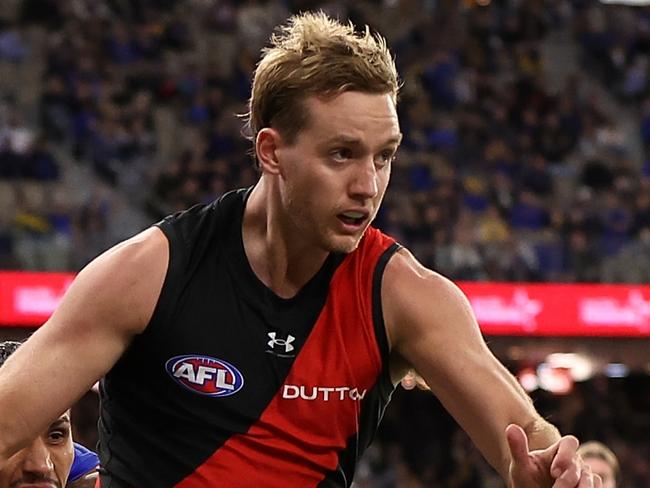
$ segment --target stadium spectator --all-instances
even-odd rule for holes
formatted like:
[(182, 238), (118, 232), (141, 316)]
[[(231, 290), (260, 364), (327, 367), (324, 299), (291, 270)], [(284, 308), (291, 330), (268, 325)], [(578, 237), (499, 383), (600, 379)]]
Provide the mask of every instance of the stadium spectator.
[(616, 456), (608, 447), (601, 443), (596, 441), (590, 441), (581, 445), (578, 452), (586, 463), (590, 466), (593, 472), (599, 474), (603, 482), (603, 488), (617, 488), (621, 475), (619, 462)]

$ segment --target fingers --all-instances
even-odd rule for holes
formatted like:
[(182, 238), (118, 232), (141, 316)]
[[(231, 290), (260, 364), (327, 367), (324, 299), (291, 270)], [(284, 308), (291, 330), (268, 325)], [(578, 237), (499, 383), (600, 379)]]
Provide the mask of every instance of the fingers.
[(579, 484), (578, 483), (578, 488), (602, 488), (602, 483), (599, 476), (592, 473), (591, 467), (587, 464), (583, 464), (583, 466)]
[(553, 485), (553, 488), (603, 488), (601, 477), (593, 473), (590, 466), (580, 461), (576, 457), (576, 464), (572, 465), (556, 479)]
[(603, 488), (603, 482), (601, 478), (598, 474), (593, 474), (594, 484), (593, 483), (594, 488)]
[(576, 469), (580, 472), (580, 466), (578, 466), (578, 460), (576, 453), (579, 443), (576, 437), (572, 436), (564, 436), (559, 440), (557, 451), (553, 459), (551, 466), (551, 475), (554, 479), (560, 477), (563, 473), (571, 468)]
[(552, 488), (593, 488), (593, 481), (590, 469), (582, 469), (577, 462), (574, 464), (569, 465), (567, 469), (562, 472), (559, 477), (556, 478)]
[(515, 424), (509, 424), (506, 429), (506, 436), (512, 459), (515, 464), (524, 464), (528, 459), (529, 450), (528, 447), (528, 440), (525, 431), (519, 426)]

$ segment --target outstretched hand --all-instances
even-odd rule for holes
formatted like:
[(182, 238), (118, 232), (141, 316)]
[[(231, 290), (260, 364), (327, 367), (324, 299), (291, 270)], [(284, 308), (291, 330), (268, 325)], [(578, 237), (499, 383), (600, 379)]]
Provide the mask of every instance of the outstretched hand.
[(510, 451), (511, 459), (509, 474), (509, 488), (602, 488), (602, 482), (599, 476), (592, 473), (590, 467), (583, 462), (576, 452), (579, 444), (577, 439), (572, 436), (565, 436), (546, 449), (530, 451), (525, 431), (519, 425), (511, 424), (506, 429), (506, 436)]

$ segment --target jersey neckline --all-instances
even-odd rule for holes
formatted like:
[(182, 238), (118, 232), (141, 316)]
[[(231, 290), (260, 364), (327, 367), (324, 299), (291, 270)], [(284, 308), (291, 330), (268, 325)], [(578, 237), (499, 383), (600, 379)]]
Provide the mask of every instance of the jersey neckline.
[(239, 191), (238, 203), (240, 207), (235, 214), (237, 216), (233, 220), (232, 239), (230, 252), (235, 266), (246, 290), (251, 290), (258, 299), (262, 295), (271, 306), (284, 307), (293, 306), (323, 292), (328, 286), (335, 271), (347, 255), (343, 254), (330, 252), (319, 269), (293, 297), (287, 298), (282, 297), (277, 294), (265, 284), (260, 279), (254, 271), (247, 257), (243, 241), (243, 218), (248, 199), (254, 187), (253, 186)]

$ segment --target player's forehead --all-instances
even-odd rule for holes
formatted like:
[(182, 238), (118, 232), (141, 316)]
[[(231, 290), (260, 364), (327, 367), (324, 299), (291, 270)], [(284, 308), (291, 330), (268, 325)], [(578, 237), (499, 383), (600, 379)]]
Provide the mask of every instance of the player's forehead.
[(397, 114), (394, 102), (390, 94), (371, 94), (360, 92), (349, 91), (333, 96), (324, 98), (316, 96), (309, 97), (305, 102), (305, 107), (309, 114), (309, 121), (307, 129), (308, 135), (323, 141), (334, 139), (340, 140), (359, 141), (370, 140), (381, 143), (399, 143), (401, 136)]
[(70, 410), (67, 410), (54, 420), (51, 425), (64, 424), (70, 424), (71, 422)]

